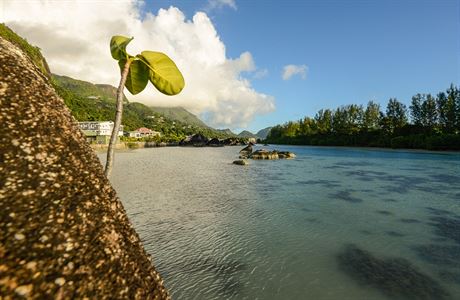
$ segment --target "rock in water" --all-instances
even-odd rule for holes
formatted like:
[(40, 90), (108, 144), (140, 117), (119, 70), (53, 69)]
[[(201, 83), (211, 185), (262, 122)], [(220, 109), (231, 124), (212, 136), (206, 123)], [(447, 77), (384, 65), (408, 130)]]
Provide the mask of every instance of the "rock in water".
[(13, 44), (0, 37), (0, 231), (0, 298), (15, 298), (21, 295), (28, 299), (85, 299), (165, 299), (169, 297), (139, 238), (128, 219), (121, 202), (105, 176), (100, 162), (88, 144), (62, 99), (58, 97), (48, 81), (28, 56)]
[(262, 149), (261, 150), (257, 150), (252, 153), (249, 157), (249, 158), (254, 159), (279, 159), (278, 152), (274, 151), (269, 151)]
[(277, 152), (280, 159), (292, 159), (296, 157), (297, 156), (293, 153), (288, 151), (279, 151)]
[(248, 157), (252, 152), (253, 151), (252, 144), (250, 144), (244, 148), (239, 152), (241, 157)]
[(338, 255), (338, 262), (341, 269), (361, 284), (371, 286), (379, 290), (390, 297), (390, 299), (437, 300), (446, 299), (450, 299), (448, 294), (442, 287), (442, 286), (429, 276), (422, 273), (413, 267), (407, 260), (399, 258), (393, 258), (381, 259), (373, 256), (372, 254), (353, 245), (348, 245), (343, 252)]
[(248, 165), (248, 162), (245, 160), (236, 160), (232, 162), (234, 163), (232, 164), (239, 165)]

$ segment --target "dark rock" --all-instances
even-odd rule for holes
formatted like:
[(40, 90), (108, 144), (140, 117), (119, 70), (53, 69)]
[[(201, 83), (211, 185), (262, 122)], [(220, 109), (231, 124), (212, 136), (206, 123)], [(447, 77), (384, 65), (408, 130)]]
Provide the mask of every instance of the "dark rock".
[(260, 149), (253, 152), (249, 155), (249, 158), (254, 159), (279, 159), (278, 153), (275, 151), (268, 151), (264, 149)]
[(340, 269), (360, 283), (360, 284), (370, 286), (379, 290), (388, 296), (392, 299), (414, 299), (423, 300), (434, 299), (439, 300), (444, 299), (448, 299), (449, 295), (438, 282), (427, 275), (422, 273), (412, 266), (407, 260), (399, 258), (393, 258), (381, 259), (373, 256), (370, 252), (360, 249), (354, 245), (348, 245), (343, 252), (338, 255), (338, 261)]
[(223, 141), (224, 145), (229, 146), (233, 146), (246, 145), (246, 143), (243, 139), (237, 138), (228, 138)]
[(194, 135), (186, 137), (186, 138), (182, 140), (179, 144), (181, 146), (187, 146), (202, 147), (206, 146), (208, 142), (208, 138), (201, 134), (194, 134)]
[(242, 159), (243, 160), (237, 160), (233, 161), (233, 164), (238, 165), (248, 165), (248, 162), (247, 161)]
[(277, 152), (280, 159), (291, 159), (296, 157), (297, 156), (293, 153), (288, 151), (279, 151)]
[(250, 144), (247, 146), (241, 150), (240, 150), (239, 154), (243, 157), (248, 157), (253, 151), (253, 149), (252, 144)]
[(248, 158), (255, 159), (267, 159), (271, 160), (276, 159), (289, 159), (294, 158), (296, 157), (294, 153), (286, 151), (276, 151), (278, 150), (269, 151), (264, 149), (260, 149), (255, 151), (248, 155)]
[(0, 37), (0, 231), (0, 298), (15, 299), (21, 295), (28, 299), (169, 299), (161, 279), (144, 249), (141, 241), (128, 219), (122, 204), (104, 173), (100, 162), (83, 135), (63, 100), (56, 95), (47, 78), (20, 49)]
[(216, 138), (213, 138), (207, 142), (207, 146), (214, 147), (222, 147), (224, 146), (223, 142)]

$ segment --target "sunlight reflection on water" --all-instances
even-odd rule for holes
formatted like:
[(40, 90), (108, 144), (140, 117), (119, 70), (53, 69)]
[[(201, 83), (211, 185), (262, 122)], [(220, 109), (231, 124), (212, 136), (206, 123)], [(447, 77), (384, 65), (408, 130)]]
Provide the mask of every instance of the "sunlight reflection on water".
[[(322, 147), (276, 147), (297, 153), (297, 159), (274, 161), (250, 161), (250, 166), (237, 166), (230, 164), (237, 156), (240, 147), (219, 148), (169, 148), (141, 149), (128, 152), (117, 153), (112, 181), (128, 213), (148, 252), (152, 254), (154, 261), (174, 299), (386, 299), (409, 298), (403, 294), (388, 294), (389, 290), (405, 290), (401, 277), (378, 283), (359, 280), (368, 266), (363, 262), (361, 270), (355, 260), (362, 262), (370, 257), (370, 263), (381, 263), (380, 276), (393, 266), (403, 269), (407, 261), (411, 267), (398, 273), (414, 275), (414, 281), (426, 282), (422, 287), (414, 285), (413, 295), (425, 295), (426, 299), (441, 298), (444, 292), (454, 298), (460, 298), (460, 154)], [(386, 264), (389, 258), (403, 259), (402, 263)], [(348, 257), (354, 268), (342, 268)], [(416, 275), (420, 273), (430, 278), (425, 281)]]

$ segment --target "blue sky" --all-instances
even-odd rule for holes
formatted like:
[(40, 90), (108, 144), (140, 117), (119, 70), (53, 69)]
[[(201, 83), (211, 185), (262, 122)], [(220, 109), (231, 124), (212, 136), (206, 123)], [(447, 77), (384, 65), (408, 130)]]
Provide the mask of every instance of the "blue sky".
[(262, 128), (313, 115), (321, 108), (333, 108), (351, 103), (366, 104), (370, 99), (379, 102), (384, 109), (389, 98), (394, 97), (407, 104), (415, 93), (436, 93), (445, 89), (452, 83), (460, 86), (460, 0), (189, 0), (59, 1), (3, 1), (0, 11), (0, 20), (41, 49), (54, 73), (92, 82), (117, 85), (119, 81), (119, 68), (109, 54), (108, 44), (111, 36), (122, 35), (135, 37), (127, 49), (133, 53), (147, 49), (164, 52), (176, 61), (187, 83), (182, 93), (173, 97), (163, 95), (150, 85), (139, 95), (127, 95), (129, 100), (157, 106), (181, 106), (200, 116), (212, 127), (257, 131)]
[[(254, 74), (245, 74), (257, 91), (275, 96), (276, 111), (256, 118), (248, 127), (252, 132), (268, 126), (313, 115), (321, 108), (332, 108), (351, 103), (366, 103), (370, 100), (375, 100), (385, 106), (389, 97), (395, 97), (407, 104), (415, 93), (436, 93), (447, 88), (451, 83), (460, 84), (460, 58), (460, 5), (458, 0), (436, 0), (432, 1), (416, 0), (343, 0), (285, 1), (257, 0), (235, 1), (236, 9), (228, 6), (211, 9), (207, 0), (190, 0), (174, 1), (161, 0), (147, 2), (143, 9), (155, 13), (161, 8), (177, 7), (191, 19), (196, 11), (206, 10), (226, 48), (228, 58), (235, 58), (245, 51), (249, 51), (252, 55), (256, 65), (260, 70), (268, 70), (264, 78), (254, 78)], [(300, 76), (294, 76), (287, 80), (282, 79), (283, 66), (290, 64), (308, 66), (305, 80)]]

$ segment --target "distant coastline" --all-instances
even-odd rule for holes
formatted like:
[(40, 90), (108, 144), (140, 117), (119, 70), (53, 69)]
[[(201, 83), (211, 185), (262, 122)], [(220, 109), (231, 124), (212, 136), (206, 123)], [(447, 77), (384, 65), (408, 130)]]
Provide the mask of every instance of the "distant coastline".
[(449, 153), (456, 154), (460, 153), (460, 149), (433, 149), (411, 148), (407, 148), (401, 147), (397, 148), (393, 147), (375, 146), (343, 145), (318, 145), (298, 144), (276, 143), (268, 143), (269, 146), (273, 145), (274, 146), (297, 146), (301, 147), (306, 146), (310, 147), (327, 148), (343, 148), (371, 150), (393, 151), (401, 151), (419, 153), (443, 153), (447, 154)]

